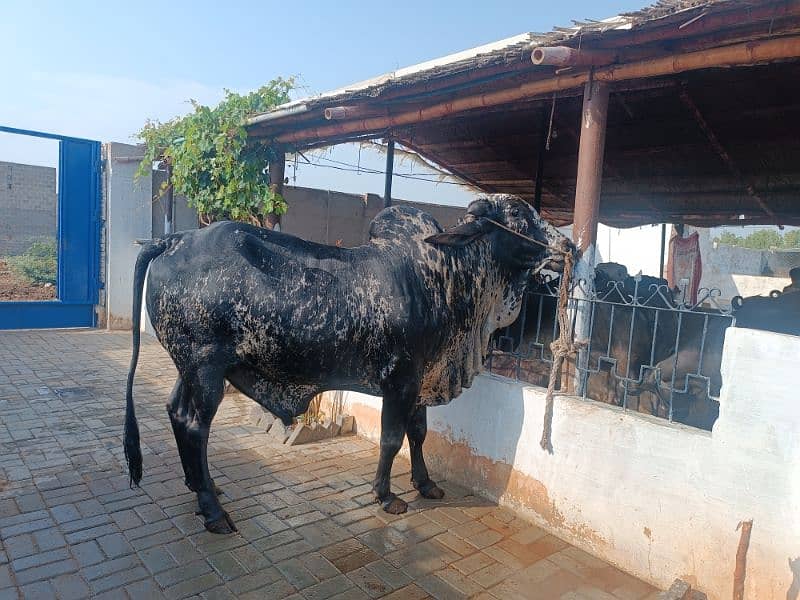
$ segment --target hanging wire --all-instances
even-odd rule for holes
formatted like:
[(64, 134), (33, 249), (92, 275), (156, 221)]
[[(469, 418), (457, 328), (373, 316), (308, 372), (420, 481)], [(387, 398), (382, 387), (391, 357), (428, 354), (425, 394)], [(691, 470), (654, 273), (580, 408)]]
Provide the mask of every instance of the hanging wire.
[[(373, 169), (334, 159), (323, 156), (315, 157), (319, 160), (322, 160), (334, 164), (323, 164), (319, 162), (313, 162), (304, 156), (310, 166), (329, 168), (342, 171), (380, 175), (384, 174), (383, 170)], [(441, 176), (437, 174), (422, 174), (402, 173), (394, 172), (394, 176), (414, 180), (423, 181), (431, 183), (443, 183), (453, 185), (457, 185), (469, 188), (474, 188), (474, 186), (465, 182), (444, 180), (440, 179)], [(454, 177), (448, 174), (447, 177)]]
[(554, 91), (550, 114), (548, 130), (545, 147), (545, 150), (550, 151), (550, 144), (552, 136), (554, 117), (555, 108), (556, 104), (556, 94)]

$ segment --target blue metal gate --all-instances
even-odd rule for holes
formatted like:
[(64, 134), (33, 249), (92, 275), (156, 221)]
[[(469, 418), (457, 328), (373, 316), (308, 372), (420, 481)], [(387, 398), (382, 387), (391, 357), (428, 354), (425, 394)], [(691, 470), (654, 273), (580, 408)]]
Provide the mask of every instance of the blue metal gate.
[(101, 150), (99, 142), (77, 138), (0, 126), (0, 132), (10, 133), (57, 140), (59, 144), (57, 220), (57, 299), (47, 301), (16, 301), (0, 302), (0, 329), (80, 327), (93, 327), (96, 323), (95, 307), (100, 287), (100, 229), (102, 225), (101, 208)]

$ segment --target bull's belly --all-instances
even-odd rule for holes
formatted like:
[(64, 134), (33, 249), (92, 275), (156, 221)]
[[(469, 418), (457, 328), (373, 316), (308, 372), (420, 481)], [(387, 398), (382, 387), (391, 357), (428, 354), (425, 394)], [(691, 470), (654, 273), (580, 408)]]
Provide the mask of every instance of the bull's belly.
[(314, 386), (324, 389), (336, 389), (380, 393), (380, 385), (387, 363), (391, 363), (391, 357), (385, 352), (367, 353), (358, 345), (331, 339), (300, 334), (287, 339), (281, 336), (255, 336), (251, 333), (243, 332), (234, 345), (233, 352), (239, 362), (255, 368), (265, 379)]

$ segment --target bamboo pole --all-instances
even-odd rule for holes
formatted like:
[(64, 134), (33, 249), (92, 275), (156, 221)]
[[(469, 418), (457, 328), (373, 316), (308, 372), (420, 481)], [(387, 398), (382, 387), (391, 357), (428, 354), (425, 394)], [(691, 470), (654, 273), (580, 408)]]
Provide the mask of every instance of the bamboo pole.
[[(590, 72), (572, 73), (529, 82), (510, 88), (457, 98), (426, 107), (391, 115), (340, 122), (286, 133), (276, 136), (278, 142), (295, 144), (324, 139), (335, 136), (379, 131), (437, 119), (470, 110), (485, 108), (580, 87), (590, 80)], [(743, 66), (782, 60), (800, 58), (800, 35), (782, 38), (745, 43), (631, 63), (615, 65), (597, 69), (593, 73), (593, 81), (612, 83), (628, 80), (662, 76), (709, 68)]]
[(540, 46), (534, 48), (531, 55), (531, 60), (534, 65), (563, 67), (568, 66), (579, 66), (606, 65), (615, 61), (618, 53), (611, 51), (590, 51), (580, 50), (564, 46)]

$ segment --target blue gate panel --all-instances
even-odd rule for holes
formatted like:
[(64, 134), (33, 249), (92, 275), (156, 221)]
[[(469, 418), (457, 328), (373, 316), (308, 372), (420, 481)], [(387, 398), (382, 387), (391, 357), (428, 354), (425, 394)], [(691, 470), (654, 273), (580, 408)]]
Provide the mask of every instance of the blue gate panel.
[(27, 301), (23, 302), (0, 302), (0, 329), (66, 328), (71, 327), (89, 327), (94, 325), (95, 321), (94, 305), (80, 304), (67, 304), (56, 301)]
[(97, 267), (96, 260), (98, 209), (97, 202), (99, 178), (96, 165), (99, 161), (99, 143), (72, 139), (60, 141), (60, 153), (58, 219), (59, 274), (58, 281), (58, 299), (64, 303), (94, 304), (97, 299)]
[(101, 218), (100, 142), (0, 126), (0, 131), (59, 140), (58, 223), (58, 255), (57, 300), (38, 302), (0, 302), (0, 329), (58, 328), (65, 327), (92, 327), (96, 324), (95, 307), (98, 300), (100, 264), (99, 258)]

